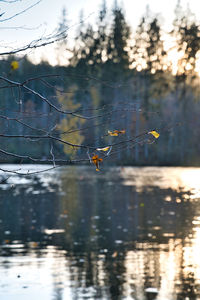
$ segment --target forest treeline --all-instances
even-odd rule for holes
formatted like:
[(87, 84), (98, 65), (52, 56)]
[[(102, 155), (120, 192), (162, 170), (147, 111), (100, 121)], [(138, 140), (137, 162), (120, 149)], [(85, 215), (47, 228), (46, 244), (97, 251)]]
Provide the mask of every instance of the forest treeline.
[[(29, 78), (27, 86), (41, 94), (54, 104), (66, 110), (76, 111), (78, 115), (83, 114), (88, 116), (88, 120), (73, 116), (54, 113), (47, 103), (38, 98), (36, 93), (30, 93), (26, 92), (20, 95), (16, 87), (5, 88), (5, 83), (0, 85), (0, 127), (2, 133), (26, 135), (32, 133), (31, 128), (23, 128), (19, 122), (8, 122), (8, 118), (13, 119), (17, 118), (31, 127), (49, 129), (56, 136), (75, 144), (94, 145), (98, 147), (103, 147), (110, 143), (111, 137), (107, 135), (108, 130), (126, 130), (124, 141), (149, 130), (157, 130), (160, 134), (159, 139), (154, 142), (137, 138), (135, 144), (128, 143), (119, 148), (115, 157), (110, 160), (117, 164), (148, 165), (200, 165), (200, 104), (199, 100), (200, 74), (198, 70), (200, 55), (200, 23), (190, 11), (183, 10), (179, 2), (176, 7), (174, 21), (169, 32), (165, 32), (159, 17), (147, 9), (137, 28), (134, 32), (127, 23), (123, 9), (116, 4), (110, 12), (107, 8), (104, 1), (97, 15), (96, 24), (88, 24), (81, 13), (72, 48), (71, 42), (66, 39), (58, 43), (56, 48), (59, 65), (53, 66), (44, 61), (36, 65), (26, 57), (16, 57), (10, 56), (0, 62), (1, 74), (5, 74), (11, 80), (24, 83)], [(28, 154), (34, 157), (49, 157), (50, 143), (39, 142), (35, 143), (32, 139), (23, 140), (0, 137), (1, 148), (13, 153)], [(53, 142), (55, 151), (59, 157), (85, 157), (85, 149), (76, 150), (65, 145)], [(61, 32), (69, 27), (65, 10), (64, 10), (57, 30)], [(0, 161), (20, 161), (1, 153)], [(12, 61), (18, 61), (19, 67), (11, 68)], [(66, 60), (65, 66), (59, 64)]]

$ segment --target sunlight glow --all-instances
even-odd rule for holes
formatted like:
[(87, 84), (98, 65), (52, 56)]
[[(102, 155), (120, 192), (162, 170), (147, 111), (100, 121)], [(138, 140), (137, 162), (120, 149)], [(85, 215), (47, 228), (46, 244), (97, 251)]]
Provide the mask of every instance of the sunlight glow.
[[(126, 167), (121, 170), (121, 175), (124, 179), (123, 184), (129, 186), (135, 186), (138, 191), (142, 189), (144, 185), (152, 186), (156, 186), (160, 188), (172, 188), (176, 190), (182, 189), (185, 191), (192, 191), (192, 196), (184, 195), (190, 197), (191, 201), (193, 199), (200, 198), (200, 168), (191, 168), (193, 167), (188, 168), (176, 167), (178, 168), (163, 167), (161, 171), (160, 176), (159, 175), (156, 168), (152, 167), (136, 168), (132, 168)], [(153, 180), (154, 176), (157, 176), (157, 180)], [(141, 171), (142, 168), (142, 173)]]
[(200, 282), (200, 257), (199, 253), (200, 245), (200, 227), (196, 227), (195, 229), (194, 227), (194, 237), (192, 240), (192, 244), (189, 243), (185, 245), (183, 255), (184, 263), (185, 267), (184, 270), (185, 276), (187, 279), (188, 274), (193, 274), (194, 278), (196, 278), (198, 281), (198, 285)]
[(174, 248), (174, 240), (169, 240), (169, 250), (167, 253), (166, 251), (160, 252), (160, 268), (161, 280), (159, 293), (157, 299), (158, 300), (166, 300), (171, 299), (173, 298), (174, 290), (175, 277), (177, 268), (176, 263), (177, 265)]

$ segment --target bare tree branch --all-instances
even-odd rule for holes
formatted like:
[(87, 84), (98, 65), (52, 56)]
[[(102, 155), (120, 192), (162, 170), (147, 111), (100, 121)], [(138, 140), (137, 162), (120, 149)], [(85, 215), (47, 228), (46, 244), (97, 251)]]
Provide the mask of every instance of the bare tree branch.
[[(4, 19), (0, 19), (0, 22), (4, 22), (12, 19), (26, 12), (31, 9), (35, 6), (39, 4), (42, 0), (40, 0), (38, 1), (32, 5), (21, 11), (9, 17)], [(13, 3), (17, 1), (11, 2), (10, 1), (6, 3)]]
[(52, 36), (44, 38), (40, 38), (37, 40), (33, 41), (30, 43), (20, 48), (8, 51), (2, 52), (0, 52), (0, 56), (10, 55), (14, 55), (18, 53), (33, 49), (44, 47), (48, 45), (50, 45), (60, 41), (67, 37), (67, 34), (61, 36), (61, 34), (56, 35), (58, 36)]

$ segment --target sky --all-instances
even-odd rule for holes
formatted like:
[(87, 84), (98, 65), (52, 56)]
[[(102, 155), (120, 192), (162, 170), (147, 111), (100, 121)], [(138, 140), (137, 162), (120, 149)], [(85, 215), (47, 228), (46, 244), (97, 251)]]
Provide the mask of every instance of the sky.
[[(50, 33), (57, 27), (63, 7), (66, 8), (70, 26), (69, 33), (69, 39), (72, 38), (75, 31), (78, 26), (80, 10), (84, 10), (85, 23), (86, 22), (94, 23), (101, 4), (103, 0), (24, 0), (20, 0), (13, 3), (7, 3), (12, 0), (4, 1), (0, 0), (0, 14), (5, 13), (0, 18), (1, 38), (0, 36), (1, 45), (11, 48), (22, 46), (37, 38)], [(152, 12), (162, 15), (162, 20), (166, 29), (168, 29), (174, 17), (174, 11), (177, 0), (118, 0), (118, 3), (122, 3), (125, 11), (127, 21), (134, 30), (137, 26), (142, 16), (145, 12), (146, 6), (149, 5)], [(181, 3), (186, 9), (188, 1), (192, 11), (196, 14), (197, 17), (200, 21), (200, 0), (182, 0)], [(32, 5), (34, 6), (25, 12), (14, 17), (9, 20), (5, 20), (22, 11)], [(109, 9), (113, 6), (113, 0), (107, 0), (107, 5)]]

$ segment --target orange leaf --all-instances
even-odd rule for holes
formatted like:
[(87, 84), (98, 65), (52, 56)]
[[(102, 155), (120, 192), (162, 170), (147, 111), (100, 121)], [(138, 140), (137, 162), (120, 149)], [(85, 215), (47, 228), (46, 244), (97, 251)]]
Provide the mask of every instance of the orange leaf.
[(103, 160), (101, 157), (100, 159), (98, 155), (93, 155), (92, 160), (92, 161), (96, 167), (96, 171), (100, 171), (99, 167), (99, 163), (103, 161)]
[(108, 131), (108, 134), (111, 136), (118, 136), (120, 134), (125, 134), (126, 131), (124, 130), (115, 130), (113, 131)]
[(112, 255), (113, 258), (116, 258), (118, 256), (118, 252), (116, 250)]

